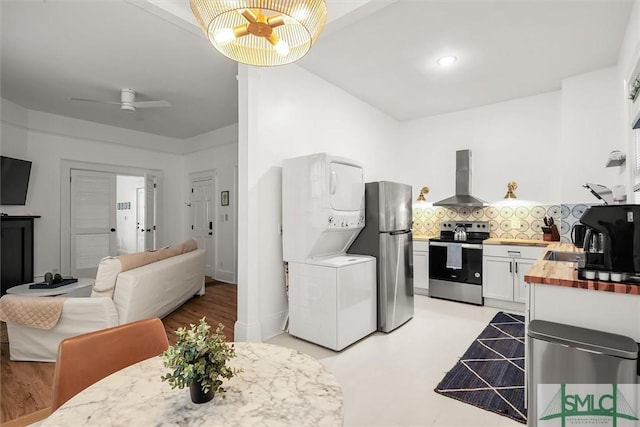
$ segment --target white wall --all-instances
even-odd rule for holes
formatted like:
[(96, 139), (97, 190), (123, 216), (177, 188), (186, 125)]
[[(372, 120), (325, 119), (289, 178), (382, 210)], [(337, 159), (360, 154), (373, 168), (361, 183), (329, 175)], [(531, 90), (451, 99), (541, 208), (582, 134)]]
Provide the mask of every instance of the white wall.
[(634, 4), (631, 12), (625, 33), (625, 37), (621, 46), (618, 60), (618, 64), (621, 79), (627, 78), (627, 73), (631, 70), (634, 65), (634, 61), (638, 58), (640, 41), (640, 0), (634, 0)]
[(364, 163), (365, 180), (389, 179), (393, 177), (390, 160), (396, 147), (399, 125), (395, 120), (296, 65), (261, 69), (239, 66), (239, 212), (238, 319), (235, 330), (236, 340), (257, 340), (266, 339), (281, 332), (287, 313), (287, 300), (285, 291), (280, 227), (281, 221), (281, 167), (283, 159), (318, 152), (326, 152), (358, 160)]
[[(61, 163), (62, 159), (113, 165), (124, 165), (133, 167), (160, 170), (164, 174), (161, 204), (158, 208), (158, 247), (184, 240), (184, 228), (174, 224), (184, 224), (185, 220), (182, 204), (184, 197), (184, 158), (181, 154), (153, 151), (148, 148), (137, 148), (126, 145), (130, 141), (153, 141), (155, 136), (29, 110), (2, 100), (3, 111), (2, 122), (2, 154), (13, 155), (33, 162), (26, 206), (1, 206), (0, 211), (12, 214), (33, 214), (43, 216), (35, 221), (35, 257), (34, 274), (38, 276), (61, 266), (60, 235), (61, 222), (60, 183)], [(157, 136), (158, 145), (163, 149), (167, 148), (169, 139)], [(180, 140), (175, 140), (177, 152), (183, 150)], [(15, 138), (5, 139), (5, 135), (13, 135)], [(28, 118), (25, 124), (24, 115)]]
[(16, 158), (24, 159), (26, 155), (27, 138), (28, 111), (18, 105), (0, 98), (1, 103), (0, 108), (1, 113), (0, 118), (0, 150), (3, 155)]
[[(238, 130), (237, 124), (228, 127), (204, 134), (186, 141), (185, 145), (189, 153), (185, 155), (185, 171), (187, 178), (185, 190), (187, 195), (190, 190), (189, 174), (211, 171), (215, 171), (216, 188), (214, 192), (215, 226), (215, 279), (236, 284), (237, 278), (237, 198)], [(229, 191), (229, 206), (220, 206), (220, 191)], [(183, 204), (182, 209), (185, 213), (188, 225), (190, 217), (189, 207)], [(186, 228), (185, 233), (189, 233), (190, 229)]]
[(627, 183), (627, 166), (606, 168), (605, 164), (611, 150), (629, 151), (624, 129), (625, 117), (622, 86), (617, 67), (610, 67), (563, 80), (562, 90), (442, 115), (402, 123), (399, 151), (403, 166), (397, 169), (397, 178), (413, 185), (415, 198), (423, 185), (430, 187), (427, 201), (436, 201), (455, 194), (455, 150), (471, 148), (473, 160), (472, 194), (490, 203), (498, 202), (505, 195), (507, 181), (518, 182), (517, 197), (521, 199), (547, 204), (598, 202), (582, 185), (588, 182), (610, 186)]
[(562, 143), (559, 151), (561, 176), (559, 182), (562, 188), (561, 200), (565, 203), (578, 203), (582, 202), (599, 203), (582, 185), (588, 182), (610, 187), (627, 184), (627, 163), (619, 167), (604, 167), (611, 151), (618, 150), (629, 154), (624, 129), (625, 118), (623, 85), (617, 67), (611, 67), (562, 80)]
[[(633, 80), (636, 76), (631, 74), (637, 64), (640, 60), (640, 0), (634, 0), (634, 4), (625, 33), (625, 37), (621, 46), (618, 62), (619, 81)], [(633, 175), (633, 163), (632, 159), (638, 154), (635, 151), (635, 138), (639, 131), (631, 129), (631, 122), (635, 118), (635, 114), (631, 112), (633, 103), (624, 96), (623, 104), (624, 102), (625, 122), (623, 128), (623, 135), (627, 143), (627, 164), (628, 178), (627, 180), (629, 203), (640, 203), (640, 192), (632, 193), (632, 189), (637, 180)], [(625, 95), (628, 95), (628, 89), (625, 83), (623, 90)], [(637, 105), (640, 101), (636, 100)]]
[(430, 188), (427, 200), (433, 202), (453, 195), (455, 191), (455, 150), (470, 149), (472, 153), (472, 194), (490, 203), (503, 199), (508, 181), (517, 181), (518, 187), (517, 194), (519, 198), (543, 203), (558, 202), (560, 198), (560, 186), (553, 185), (563, 164), (557, 153), (561, 138), (561, 92), (552, 92), (544, 94), (401, 123), (400, 143), (395, 146), (394, 161), (395, 180), (412, 185), (415, 201), (423, 185)]

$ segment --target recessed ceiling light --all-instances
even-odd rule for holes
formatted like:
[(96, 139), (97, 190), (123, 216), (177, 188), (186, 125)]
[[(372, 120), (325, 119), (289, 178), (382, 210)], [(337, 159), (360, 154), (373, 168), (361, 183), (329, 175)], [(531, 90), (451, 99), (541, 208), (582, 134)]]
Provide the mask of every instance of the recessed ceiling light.
[(457, 57), (453, 56), (445, 56), (438, 59), (437, 62), (440, 66), (448, 66), (456, 62), (457, 61)]

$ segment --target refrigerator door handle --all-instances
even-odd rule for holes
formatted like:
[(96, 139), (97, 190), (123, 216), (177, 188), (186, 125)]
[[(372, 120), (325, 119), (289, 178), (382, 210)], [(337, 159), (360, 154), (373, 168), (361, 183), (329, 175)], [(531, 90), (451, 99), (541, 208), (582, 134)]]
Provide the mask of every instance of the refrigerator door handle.
[(400, 230), (402, 231), (397, 231), (391, 232), (388, 234), (393, 235), (398, 235), (411, 233), (411, 230)]

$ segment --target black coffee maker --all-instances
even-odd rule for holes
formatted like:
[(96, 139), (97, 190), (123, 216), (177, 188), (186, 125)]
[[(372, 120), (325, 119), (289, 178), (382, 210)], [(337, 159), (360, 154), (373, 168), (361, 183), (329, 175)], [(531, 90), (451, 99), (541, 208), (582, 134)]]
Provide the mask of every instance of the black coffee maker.
[(585, 270), (605, 271), (625, 273), (631, 276), (640, 276), (640, 205), (600, 205), (590, 207), (585, 211), (580, 219), (581, 223), (587, 226), (584, 241), (584, 249), (585, 253), (584, 264), (579, 266), (579, 273)]

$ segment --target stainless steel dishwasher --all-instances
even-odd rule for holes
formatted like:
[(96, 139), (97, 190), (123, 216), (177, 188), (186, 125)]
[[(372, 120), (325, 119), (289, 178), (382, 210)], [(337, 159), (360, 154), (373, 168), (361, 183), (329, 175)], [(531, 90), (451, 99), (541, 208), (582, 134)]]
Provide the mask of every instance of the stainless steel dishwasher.
[[(637, 416), (639, 371), (638, 356), (638, 344), (629, 337), (563, 324), (540, 320), (532, 320), (528, 327), (528, 351), (527, 396), (528, 426), (546, 425), (540, 419), (558, 418), (576, 416), (594, 416), (602, 406), (611, 409), (612, 402), (618, 402), (607, 397), (616, 395), (617, 385), (624, 384), (633, 384), (630, 396), (619, 396), (632, 406), (631, 414)], [(588, 392), (584, 394), (564, 392), (572, 388), (568, 384), (580, 389), (576, 385), (601, 384), (600, 390), (605, 390), (606, 399), (600, 397), (600, 401)], [(603, 410), (603, 416), (611, 416)], [(617, 409), (610, 413), (618, 413)], [(545, 397), (543, 402), (541, 396)]]

